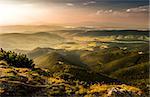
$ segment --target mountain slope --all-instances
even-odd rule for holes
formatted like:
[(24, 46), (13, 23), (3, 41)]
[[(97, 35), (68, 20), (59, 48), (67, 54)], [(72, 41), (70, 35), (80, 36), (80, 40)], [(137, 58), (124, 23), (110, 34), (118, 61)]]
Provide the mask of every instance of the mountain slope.
[[(77, 96), (77, 97), (81, 96), (85, 96), (89, 97), (93, 96), (108, 97), (113, 97), (117, 95), (119, 97), (125, 97), (130, 94), (130, 97), (144, 97), (145, 94), (138, 88), (131, 86), (123, 84), (119, 81), (115, 79), (109, 77), (100, 73), (96, 73), (90, 70), (79, 65), (72, 64), (66, 60), (65, 59), (62, 55), (56, 52), (54, 52), (49, 55), (50, 54), (43, 55), (44, 57), (41, 56), (41, 62), (46, 63), (46, 65), (42, 63), (41, 68), (39, 68), (35, 67), (33, 63), (29, 63), (33, 61), (31, 61), (24, 55), (18, 54), (14, 52), (10, 51), (5, 51), (1, 48), (0, 55), (0, 93), (1, 97), (3, 97), (30, 96), (35, 97), (40, 96), (44, 96), (48, 97), (55, 96), (53, 97), (62, 96)], [(129, 71), (130, 73), (132, 70), (136, 72), (138, 68), (142, 69), (143, 71), (143, 66), (142, 64), (138, 67), (131, 67)], [(147, 66), (147, 62), (145, 66), (144, 64), (144, 71)], [(51, 66), (57, 66), (57, 68), (53, 68), (53, 70)], [(14, 62), (14, 60), (18, 61), (20, 62)], [(26, 64), (23, 64), (25, 60)], [(27, 66), (32, 66), (32, 68), (31, 68)], [(48, 69), (44, 68), (48, 66)], [(21, 58), (25, 57), (25, 59)], [(47, 63), (51, 62), (51, 64)], [(127, 70), (122, 70), (125, 71)]]
[(120, 69), (132, 66), (139, 64), (139, 63), (148, 62), (149, 58), (148, 60), (148, 54), (139, 55), (138, 53), (134, 53), (136, 54), (131, 54), (122, 58), (112, 61), (104, 65), (103, 69), (102, 67), (103, 71), (104, 72), (110, 74), (115, 71)]
[(42, 48), (38, 47), (28, 52), (27, 55), (28, 57), (33, 59), (40, 56), (47, 54), (48, 52), (55, 51), (54, 49), (50, 48)]
[(114, 82), (118, 83), (119, 81), (108, 77), (98, 73), (96, 73), (87, 68), (88, 67), (83, 64), (79, 64), (71, 63), (73, 62), (68, 60), (70, 59), (65, 59), (67, 58), (58, 53), (54, 52), (47, 54), (34, 59), (36, 66), (36, 67), (41, 68), (49, 69), (51, 73), (53, 73), (54, 76), (56, 76), (56, 75), (62, 78), (67, 80), (68, 79), (74, 79), (78, 80), (77, 79), (85, 81), (98, 81), (102, 82), (103, 81), (107, 83)]
[(149, 62), (145, 62), (145, 63), (140, 64), (128, 67), (120, 69), (112, 73), (111, 72), (111, 76), (116, 77), (119, 79), (128, 80), (132, 80), (143, 79), (147, 79), (149, 76)]
[(105, 96), (114, 97), (115, 95), (124, 96), (129, 95), (132, 97), (139, 97), (144, 96), (143, 92), (138, 88), (123, 84), (121, 85), (113, 84), (115, 85), (103, 84), (103, 85), (99, 83), (93, 84), (87, 84), (87, 82), (75, 80), (71, 81), (67, 81), (63, 79), (56, 77), (54, 77), (43, 75), (39, 72), (48, 73), (47, 70), (43, 70), (38, 68), (34, 68), (34, 70), (33, 70), (26, 68), (22, 68), (10, 67), (9, 64), (0, 62), (0, 93), (1, 97), (11, 97), (26, 96), (39, 97), (39, 96), (44, 97), (42, 96), (51, 97), (65, 96), (66, 97), (75, 96), (79, 97), (80, 96), (86, 96), (88, 97), (92, 95), (93, 96)]

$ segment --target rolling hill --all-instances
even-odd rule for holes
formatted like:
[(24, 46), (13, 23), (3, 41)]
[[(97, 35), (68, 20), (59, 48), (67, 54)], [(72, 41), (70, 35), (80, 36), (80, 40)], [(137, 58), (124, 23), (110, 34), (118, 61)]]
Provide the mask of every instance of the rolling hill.
[(23, 33), (12, 33), (0, 34), (0, 46), (6, 49), (30, 49), (30, 50), (35, 48), (38, 47), (46, 47), (58, 44), (66, 40), (64, 38), (57, 35), (46, 32), (38, 32), (36, 33), (27, 34)]
[(104, 72), (110, 74), (117, 70), (128, 67), (136, 65), (142, 63), (147, 62), (150, 60), (148, 58), (149, 54), (145, 54), (141, 55), (137, 54), (131, 54), (133, 55), (129, 55), (118, 59), (110, 62), (104, 65), (103, 69), (102, 67), (103, 71)]
[(131, 85), (133, 85), (140, 88), (146, 93), (148, 94), (149, 76), (149, 50), (148, 45), (140, 45), (136, 46), (130, 46), (130, 48), (129, 49), (115, 48), (111, 47), (107, 49), (103, 50), (97, 50), (97, 51), (86, 54), (83, 56), (81, 58), (82, 61), (87, 64), (87, 65), (92, 71), (102, 73), (110, 77), (118, 79)]
[(133, 30), (89, 30), (91, 31), (87, 31), (83, 33), (79, 33), (79, 35), (84, 36), (113, 36), (124, 35), (122, 36), (134, 35), (143, 36), (141, 35), (145, 36), (149, 36), (149, 35), (148, 31)]
[(34, 59), (35, 64), (37, 64), (37, 67), (50, 69), (55, 71), (56, 70), (52, 68), (59, 67), (60, 66), (61, 68), (64, 64), (65, 65), (77, 66), (86, 68), (85, 64), (83, 64), (80, 60), (76, 60), (76, 58), (74, 55), (74, 60), (71, 58), (73, 58), (73, 54), (72, 57), (68, 54), (69, 55), (63, 55), (58, 52), (55, 51), (51, 52), (50, 52), (46, 54), (40, 56)]
[[(51, 73), (53, 73), (54, 76), (58, 76), (62, 78), (67, 80), (68, 79), (78, 80), (87, 81), (89, 82), (90, 81), (96, 82), (95, 81), (103, 82), (102, 81), (107, 83), (110, 82), (108, 83), (114, 82), (119, 83), (120, 81), (113, 79), (103, 75), (103, 74), (96, 73), (88, 69), (87, 66), (86, 67), (83, 63), (81, 64), (75, 64), (78, 62), (73, 62), (73, 60), (71, 61), (70, 62), (69, 57), (66, 57), (56, 52), (51, 52), (53, 53), (49, 53), (36, 58), (34, 59), (36, 65), (37, 63), (36, 67), (40, 68), (49, 69)], [(71, 56), (70, 58), (72, 58)]]
[(111, 76), (117, 77), (118, 79), (129, 80), (145, 79), (147, 79), (149, 76), (149, 62), (145, 62), (145, 63), (138, 64), (133, 66), (127, 67), (120, 69), (116, 70), (115, 72), (111, 73)]
[(32, 59), (33, 59), (37, 57), (41, 56), (48, 53), (52, 51), (56, 51), (54, 49), (50, 48), (42, 48), (38, 47), (30, 51), (28, 51), (27, 56)]

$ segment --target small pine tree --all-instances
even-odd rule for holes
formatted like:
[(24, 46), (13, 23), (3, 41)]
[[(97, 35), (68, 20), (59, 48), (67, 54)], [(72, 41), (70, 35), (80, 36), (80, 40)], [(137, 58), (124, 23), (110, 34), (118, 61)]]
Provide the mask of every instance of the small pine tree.
[(25, 54), (18, 54), (14, 52), (10, 51), (4, 51), (1, 47), (0, 54), (0, 60), (4, 60), (5, 61), (11, 66), (23, 68), (34, 68), (33, 60), (32, 60), (28, 58), (27, 57)]

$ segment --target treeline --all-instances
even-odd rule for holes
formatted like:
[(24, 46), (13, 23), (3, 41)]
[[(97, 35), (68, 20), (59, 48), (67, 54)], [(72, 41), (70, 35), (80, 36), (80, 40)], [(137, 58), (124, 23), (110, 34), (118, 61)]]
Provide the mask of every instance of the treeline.
[(0, 52), (0, 60), (6, 61), (10, 67), (11, 66), (23, 68), (33, 68), (34, 67), (33, 60), (32, 60), (28, 58), (27, 57), (25, 54), (19, 54), (21, 53), (18, 54), (14, 52), (10, 51), (4, 51), (1, 47)]

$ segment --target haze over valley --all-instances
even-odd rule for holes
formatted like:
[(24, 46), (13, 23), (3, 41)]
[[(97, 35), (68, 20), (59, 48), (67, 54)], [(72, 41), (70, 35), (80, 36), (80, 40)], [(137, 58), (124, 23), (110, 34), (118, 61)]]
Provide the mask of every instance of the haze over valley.
[(41, 96), (48, 97), (122, 97), (149, 97), (149, 43), (150, 39), (149, 35), (148, 18), (149, 8), (148, 0), (82, 0), (0, 0), (0, 54), (0, 93), (1, 97), (14, 97), (19, 96), (30, 97), (37, 97)]

